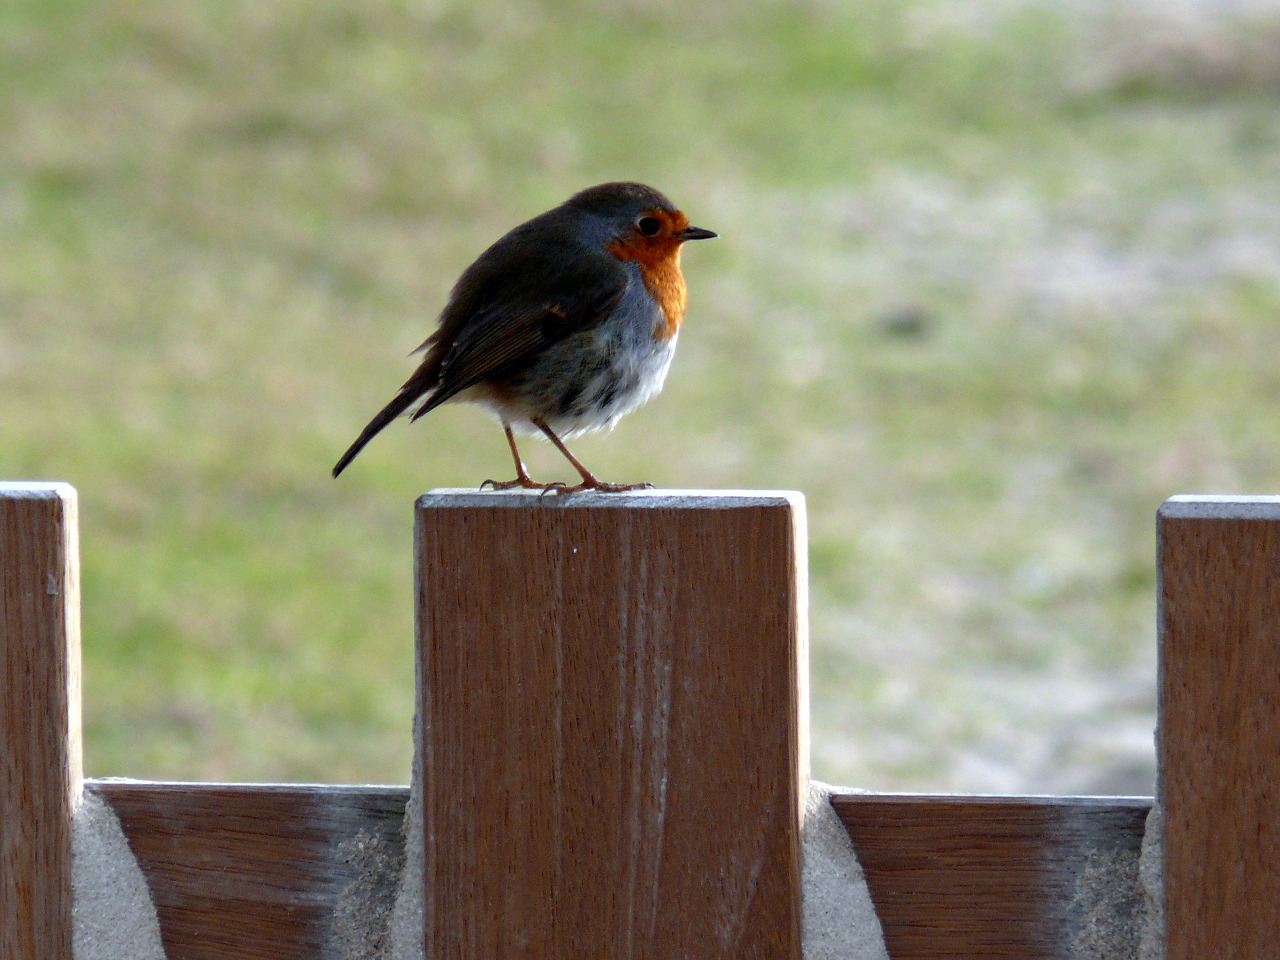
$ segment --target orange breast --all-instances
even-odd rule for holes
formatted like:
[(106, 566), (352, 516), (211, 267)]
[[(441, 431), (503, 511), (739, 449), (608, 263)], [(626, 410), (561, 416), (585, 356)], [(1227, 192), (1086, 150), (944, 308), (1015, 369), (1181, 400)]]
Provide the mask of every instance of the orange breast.
[(610, 252), (622, 260), (632, 260), (639, 264), (646, 287), (662, 310), (664, 321), (654, 333), (663, 341), (676, 335), (681, 325), (687, 302), (687, 291), (680, 265), (681, 241), (654, 237), (627, 243), (617, 242), (610, 246)]

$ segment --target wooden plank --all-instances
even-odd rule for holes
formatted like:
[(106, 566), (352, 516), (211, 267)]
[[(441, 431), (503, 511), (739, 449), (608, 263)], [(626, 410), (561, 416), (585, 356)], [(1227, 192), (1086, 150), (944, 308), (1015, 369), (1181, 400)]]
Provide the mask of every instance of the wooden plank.
[(1164, 817), (1166, 953), (1168, 960), (1274, 957), (1280, 935), (1280, 871), (1275, 863), (1280, 845), (1280, 561), (1280, 497), (1226, 498), (1189, 497), (1172, 499), (1161, 508), (1158, 519), (1160, 590), (1160, 709), (1159, 760)]
[[(370, 866), (381, 862), (391, 872), (403, 857), (402, 821), (409, 792), (404, 788), (90, 781), (88, 785), (112, 805), (152, 890), (167, 960), (315, 960), (340, 956), (341, 935), (336, 926), (341, 899), (352, 883), (381, 884), (381, 894), (394, 895), (394, 883), (383, 877), (364, 876)], [(355, 856), (376, 843), (386, 847), (382, 859)]]
[(864, 869), (892, 960), (997, 960), (1053, 960), (1076, 956), (1135, 957), (1137, 941), (1137, 859), (1150, 798), (979, 797), (835, 794), (831, 802), (845, 824)]
[[(298, 960), (344, 957), (337, 921), (352, 883), (372, 883), (384, 899), (394, 893), (403, 847), (401, 825), (409, 791), (404, 788), (289, 785), (238, 785), (88, 781), (114, 808), (151, 887), (169, 960), (254, 960), (286, 956)], [(1034, 959), (1074, 955), (1053, 950), (1078, 936), (1085, 905), (1080, 889), (1091, 876), (1112, 881), (1118, 874), (1104, 872), (1109, 861), (1136, 857), (1149, 799), (984, 798), (838, 794), (832, 799), (859, 851), (894, 960), (973, 957)], [(1113, 926), (1130, 919), (1123, 890), (1115, 887)], [(382, 843), (384, 855), (362, 861), (351, 854)], [(716, 811), (719, 820), (733, 820), (737, 805), (731, 801)], [(368, 877), (369, 866), (386, 868), (381, 875)], [(501, 824), (481, 828), (504, 836)]]
[(803, 504), (798, 495), (656, 493), (556, 496), (438, 492), (419, 499), (417, 515), (419, 664), (427, 954), (435, 960), (510, 958), (800, 958), (799, 832), (807, 745), (802, 737), (805, 586)]
[(71, 824), (81, 779), (79, 612), (77, 502), (75, 490), (64, 484), (0, 484), (0, 644), (4, 667), (0, 677), (0, 956), (8, 960), (71, 960)]

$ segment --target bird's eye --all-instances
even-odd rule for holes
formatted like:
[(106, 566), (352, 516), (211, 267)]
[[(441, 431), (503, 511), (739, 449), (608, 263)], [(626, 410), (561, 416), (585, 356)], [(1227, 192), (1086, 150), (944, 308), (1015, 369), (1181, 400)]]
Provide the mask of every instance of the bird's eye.
[(661, 228), (661, 223), (655, 218), (646, 216), (640, 218), (636, 224), (638, 229), (643, 235), (651, 237), (657, 234)]

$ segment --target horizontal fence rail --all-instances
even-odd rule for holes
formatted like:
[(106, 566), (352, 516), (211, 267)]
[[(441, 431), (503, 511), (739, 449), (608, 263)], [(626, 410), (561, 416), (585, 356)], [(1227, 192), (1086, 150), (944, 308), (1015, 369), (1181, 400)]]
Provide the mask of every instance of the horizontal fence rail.
[[(333, 919), (350, 884), (360, 879), (347, 854), (358, 844), (382, 844), (385, 861), (396, 863), (404, 856), (402, 825), (409, 789), (372, 787), (148, 783), (90, 780), (86, 786), (104, 797), (114, 808), (153, 890), (169, 960), (219, 960), (322, 956), (334, 940)], [(1104, 857), (1119, 858), (1135, 870), (1149, 799), (1097, 798), (962, 797), (838, 792), (831, 799), (858, 851), (894, 960), (952, 957), (986, 957), (1048, 960), (1062, 956), (1059, 945), (1079, 934), (1081, 917), (1073, 904), (1088, 871)], [(732, 818), (731, 803), (717, 813)]]
[(379, 861), (394, 865), (403, 861), (404, 841), (402, 831), (408, 788), (90, 781), (86, 786), (111, 804), (152, 891), (167, 960), (261, 960), (330, 957), (340, 935), (334, 926), (348, 888), (362, 879), (357, 851), (377, 845), (386, 855)]
[[(935, 960), (942, 957), (1009, 958), (1028, 960), (1097, 956), (1118, 960), (1135, 956), (1140, 933), (1138, 859), (1151, 798), (1021, 797), (977, 797), (867, 794), (836, 794), (831, 801), (847, 829), (862, 864), (892, 960)], [(1083, 946), (1101, 922), (1114, 932), (1105, 937), (1115, 953), (1084, 950), (1065, 952), (1067, 945)]]

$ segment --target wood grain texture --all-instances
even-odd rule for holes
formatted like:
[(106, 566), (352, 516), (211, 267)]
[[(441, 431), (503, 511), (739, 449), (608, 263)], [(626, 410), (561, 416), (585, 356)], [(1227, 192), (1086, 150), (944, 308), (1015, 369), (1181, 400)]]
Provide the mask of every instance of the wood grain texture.
[[(114, 808), (151, 887), (169, 960), (256, 960), (285, 957), (295, 960), (334, 960), (345, 957), (337, 923), (345, 902), (368, 905), (370, 898), (351, 898), (351, 884), (375, 884), (384, 898), (395, 892), (395, 868), (403, 853), (401, 826), (409, 792), (406, 788), (287, 785), (237, 785), (87, 781)], [(1025, 960), (1100, 955), (1067, 950), (1080, 936), (1089, 878), (1111, 881), (1124, 873), (1106, 870), (1115, 858), (1133, 862), (1150, 801), (1141, 799), (983, 798), (848, 794), (832, 798), (863, 861), (894, 960), (995, 957)], [(1130, 919), (1123, 884), (1111, 885), (1115, 924)], [(351, 853), (383, 844), (382, 872), (368, 876), (370, 864)], [(737, 805), (730, 801), (716, 810), (717, 821), (734, 819)]]
[(435, 960), (518, 958), (762, 958), (798, 960), (800, 947), (799, 832), (806, 761), (800, 728), (805, 674), (803, 506), (797, 495), (671, 494), (537, 496), (441, 492), (420, 499), (417, 514), (421, 740), (424, 811), (427, 954)]
[[(167, 960), (326, 960), (343, 956), (341, 934), (335, 922), (352, 884), (381, 885), (381, 894), (394, 895), (394, 884), (388, 881), (403, 854), (402, 822), (409, 791), (403, 788), (157, 783), (91, 780), (88, 784), (112, 806), (152, 891)], [(372, 859), (355, 855), (375, 844), (384, 845), (386, 876), (369, 876)], [(362, 919), (346, 915), (345, 923)]]
[(1133, 956), (1137, 943), (1137, 859), (1150, 798), (1073, 798), (922, 796), (850, 793), (834, 795), (831, 802), (847, 828), (864, 869), (892, 960), (1064, 960), (1068, 958)]
[(77, 501), (74, 489), (63, 484), (0, 484), (0, 642), (4, 670), (0, 677), (0, 956), (7, 960), (71, 960), (71, 822), (80, 787), (80, 677)]
[(1271, 957), (1280, 946), (1280, 735), (1280, 498), (1176, 498), (1162, 506), (1158, 519), (1160, 590), (1159, 760), (1164, 817), (1166, 952), (1168, 960)]

